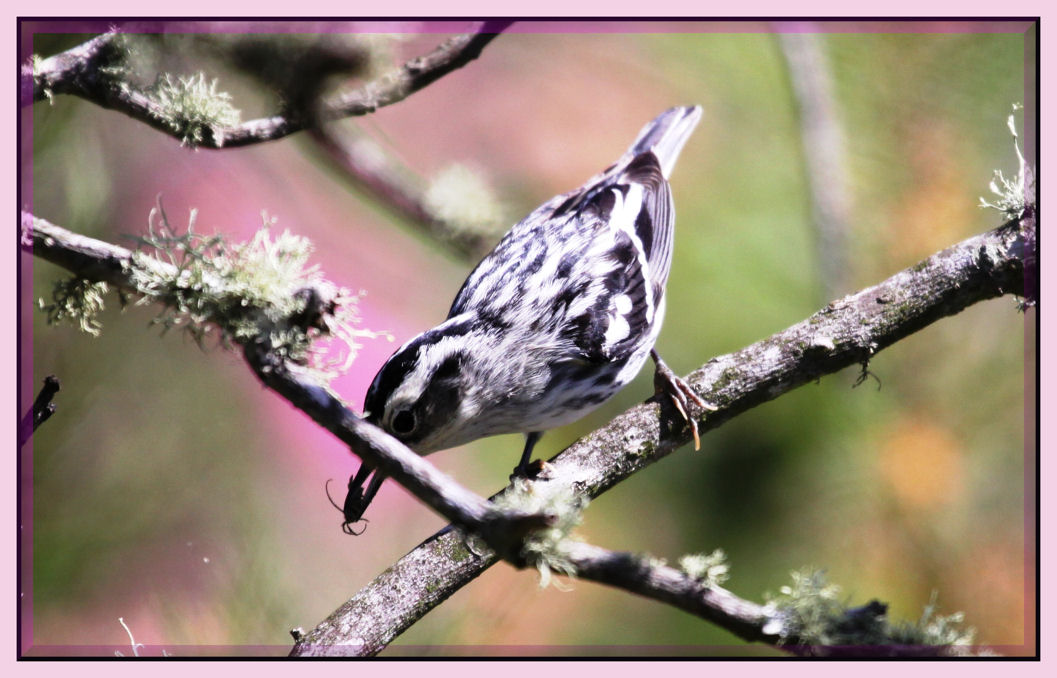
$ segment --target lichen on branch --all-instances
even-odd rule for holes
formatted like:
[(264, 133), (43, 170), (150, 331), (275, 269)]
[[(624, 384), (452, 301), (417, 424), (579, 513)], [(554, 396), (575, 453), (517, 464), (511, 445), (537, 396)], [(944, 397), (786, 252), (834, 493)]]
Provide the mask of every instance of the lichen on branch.
[(1026, 210), (1034, 206), (1036, 193), (1034, 170), (1026, 161), (1020, 149), (1015, 119), (1015, 112), (1023, 107), (1019, 104), (1013, 104), (1014, 113), (1007, 118), (1007, 126), (1012, 137), (1014, 149), (1018, 160), (1018, 172), (1012, 179), (1006, 178), (1001, 170), (994, 170), (994, 177), (988, 187), (996, 197), (993, 202), (980, 197), (980, 207), (992, 208), (1002, 212), (1008, 219), (1019, 219)]
[[(480, 23), (479, 32), (452, 37), (434, 49), (351, 90), (341, 91), (318, 102), (321, 118), (288, 110), (262, 118), (241, 122), (227, 95), (201, 74), (185, 78), (162, 75), (153, 87), (132, 83), (135, 69), (128, 68), (128, 58), (137, 56), (125, 36), (113, 30), (65, 52), (45, 58), (33, 57), (21, 68), (22, 105), (50, 99), (61, 94), (73, 95), (120, 112), (179, 139), (185, 144), (211, 149), (230, 148), (275, 140), (325, 121), (364, 115), (398, 102), (476, 59), (486, 45), (513, 22), (506, 19)], [(302, 89), (306, 83), (304, 73), (356, 65), (342, 62), (350, 56), (323, 52), (323, 60), (313, 64), (302, 61), (301, 75), (276, 84)], [(303, 45), (292, 49), (289, 40), (275, 43), (277, 54), (268, 56), (272, 60), (298, 61), (307, 56)], [(302, 94), (286, 89), (278, 94), (296, 110)], [(239, 55), (228, 54), (239, 60), (247, 59), (245, 50)], [(263, 76), (272, 77), (277, 70), (271, 69)]]
[[(195, 230), (196, 212), (192, 210), (185, 230), (174, 230), (160, 202), (149, 214), (147, 234), (139, 239), (140, 249), (131, 251), (85, 239), (23, 213), (24, 239), (44, 258), (51, 258), (74, 272), (74, 278), (57, 286), (51, 303), (40, 302), (50, 322), (75, 321), (83, 330), (96, 334), (102, 329), (98, 319), (106, 289), (117, 288), (124, 306), (130, 294), (138, 305), (158, 303), (162, 308), (152, 322), (167, 331), (179, 328), (204, 347), (210, 338), (227, 347), (259, 342), (294, 369), (299, 369), (324, 382), (349, 367), (361, 338), (387, 335), (359, 327), (358, 295), (327, 281), (318, 266), (308, 263), (313, 250), (310, 240), (286, 230), (274, 234), (275, 219), (264, 215), (262, 227), (246, 242), (230, 243), (221, 235), (203, 235)], [(315, 341), (325, 336), (338, 340), (330, 347), (333, 357), (319, 348)], [(75, 259), (78, 251), (96, 248), (81, 260)], [(27, 235), (28, 220), (33, 230)]]
[(517, 477), (513, 482), (510, 490), (501, 494), (492, 501), (497, 508), (520, 510), (530, 513), (543, 513), (555, 516), (555, 520), (547, 526), (528, 533), (521, 542), (517, 557), (522, 565), (536, 568), (539, 574), (541, 588), (545, 588), (552, 583), (561, 588), (551, 574), (556, 573), (575, 578), (576, 568), (562, 551), (563, 543), (582, 522), (583, 512), (590, 501), (587, 497), (574, 491), (572, 487), (561, 483), (531, 482)]
[(765, 609), (779, 635), (779, 645), (794, 643), (800, 648), (789, 648), (800, 654), (823, 656), (855, 653), (859, 647), (863, 655), (878, 656), (930, 656), (967, 654), (974, 640), (975, 629), (963, 626), (964, 614), (937, 615), (936, 594), (916, 621), (890, 622), (886, 605), (875, 600), (859, 607), (849, 607), (838, 585), (830, 583), (822, 571), (801, 570), (792, 573), (792, 583), (781, 587), (779, 594), (770, 596)]
[(203, 72), (188, 77), (174, 76), (167, 73), (160, 76), (150, 92), (158, 106), (157, 117), (169, 127), (173, 134), (179, 137), (182, 145), (196, 147), (204, 142), (208, 133), (212, 137), (219, 137), (217, 130), (238, 125), (240, 121), (240, 112), (233, 106), (231, 97), (227, 92), (219, 91), (217, 78), (207, 81)]
[(46, 314), (48, 324), (59, 324), (67, 321), (75, 324), (81, 331), (93, 336), (100, 336), (102, 325), (97, 316), (105, 309), (105, 296), (110, 286), (105, 282), (97, 282), (74, 276), (54, 282), (50, 304), (41, 297), (38, 301), (38, 306)]

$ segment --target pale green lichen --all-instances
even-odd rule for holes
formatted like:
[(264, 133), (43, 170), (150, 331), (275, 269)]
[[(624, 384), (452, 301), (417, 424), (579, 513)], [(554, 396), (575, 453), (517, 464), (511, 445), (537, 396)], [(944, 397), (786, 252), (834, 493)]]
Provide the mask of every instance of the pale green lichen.
[(1019, 104), (1014, 104), (1014, 113), (1009, 116), (1007, 124), (1013, 139), (1014, 148), (1018, 161), (1018, 173), (1013, 179), (1007, 179), (1001, 170), (995, 170), (993, 179), (988, 186), (997, 199), (993, 202), (980, 197), (980, 207), (996, 209), (1011, 219), (1019, 218), (1029, 206), (1033, 206), (1035, 199), (1035, 182), (1033, 168), (1027, 164), (1019, 146), (1015, 120), (1015, 111), (1023, 107)]
[[(137, 250), (132, 257), (130, 278), (142, 297), (138, 304), (156, 300), (166, 307), (153, 321), (164, 329), (181, 328), (201, 345), (215, 331), (223, 344), (264, 341), (275, 355), (314, 372), (324, 380), (347, 369), (358, 347), (357, 338), (381, 335), (355, 327), (359, 320), (356, 303), (360, 296), (326, 282), (318, 266), (308, 264), (313, 249), (309, 240), (285, 230), (273, 237), (274, 220), (264, 215), (263, 225), (248, 242), (229, 244), (220, 236), (202, 236), (194, 231), (196, 213), (192, 211), (186, 231), (178, 234), (171, 227), (160, 205), (150, 212), (147, 235), (140, 241), (154, 251)], [(340, 344), (335, 359), (326, 359), (313, 342), (323, 334), (338, 339)], [(305, 313), (316, 313), (317, 319), (305, 319)], [(313, 310), (323, 299), (324, 308)], [(171, 266), (156, 266), (158, 260)]]
[(877, 647), (879, 655), (888, 653), (887, 648), (913, 646), (932, 647), (938, 650), (937, 654), (955, 655), (968, 653), (975, 634), (973, 629), (963, 627), (964, 617), (960, 612), (945, 616), (936, 614), (935, 594), (918, 621), (891, 623), (887, 617), (887, 606), (875, 601), (860, 608), (850, 608), (842, 597), (840, 587), (828, 582), (822, 572), (806, 570), (792, 573), (792, 584), (781, 587), (778, 596), (770, 596), (765, 609), (772, 619), (764, 628), (765, 633), (777, 633), (783, 641), (816, 648), (815, 654), (825, 654), (825, 646), (862, 647)]
[(218, 80), (207, 81), (203, 72), (187, 77), (174, 77), (169, 74), (162, 75), (148, 93), (158, 106), (157, 116), (180, 138), (183, 144), (194, 147), (202, 143), (208, 130), (212, 134), (216, 129), (238, 125), (241, 113), (232, 105), (230, 95), (217, 89)]
[(98, 64), (98, 73), (106, 79), (123, 85), (132, 78), (135, 71), (133, 60), (138, 51), (137, 47), (138, 41), (130, 35), (118, 32), (115, 28), (108, 33), (106, 41), (101, 47), (101, 57)]
[(362, 45), (368, 56), (364, 76), (371, 79), (379, 78), (392, 70), (393, 64), (398, 57), (398, 50), (400, 43), (407, 42), (408, 34), (397, 34), (369, 33), (356, 35), (357, 42)]
[(792, 584), (781, 587), (778, 596), (769, 597), (768, 605), (783, 621), (781, 634), (783, 638), (797, 637), (805, 644), (830, 645), (838, 641), (832, 632), (844, 615), (846, 607), (840, 598), (840, 586), (827, 583), (823, 572), (815, 571), (798, 571), (792, 573)]
[(31, 73), (35, 84), (41, 86), (42, 94), (49, 104), (54, 104), (54, 93), (48, 85), (43, 73), (43, 66), (46, 60), (38, 54), (33, 53), (29, 59), (28, 67), (24, 66), (22, 71), (23, 77), (27, 70)]
[(455, 163), (448, 166), (433, 176), (423, 198), (427, 208), (433, 217), (447, 226), (453, 233), (493, 234), (506, 227), (508, 219), (507, 209), (497, 198), (482, 174), (462, 164)]
[(709, 587), (721, 586), (729, 577), (729, 566), (726, 560), (726, 555), (722, 549), (717, 549), (709, 554), (702, 553), (683, 555), (678, 562), (679, 568), (689, 576)]
[[(223, 347), (258, 342), (268, 347), (269, 351), (309, 377), (323, 383), (348, 369), (363, 337), (391, 336), (359, 328), (358, 295), (325, 281), (319, 267), (308, 263), (313, 249), (309, 240), (285, 230), (273, 236), (274, 220), (264, 215), (262, 227), (247, 242), (229, 244), (220, 235), (204, 236), (195, 231), (195, 210), (191, 214), (186, 230), (179, 234), (173, 229), (159, 203), (148, 219), (148, 234), (139, 240), (144, 247), (134, 252), (125, 267), (131, 285), (136, 304), (159, 303), (163, 308), (152, 322), (167, 330), (180, 329), (202, 346), (213, 336)], [(108, 285), (77, 278), (56, 282), (51, 303), (39, 302), (50, 323), (72, 321), (89, 334), (98, 335), (101, 329), (98, 317)], [(326, 337), (335, 341), (324, 344), (315, 340)]]
[(557, 482), (530, 482), (516, 478), (512, 489), (494, 500), (499, 509), (515, 509), (531, 513), (544, 513), (556, 516), (556, 521), (550, 526), (534, 531), (524, 539), (520, 556), (537, 569), (540, 578), (539, 587), (545, 588), (552, 583), (561, 588), (557, 581), (553, 579), (552, 573), (556, 572), (574, 578), (577, 570), (571, 560), (563, 554), (562, 543), (581, 522), (583, 513), (589, 500), (568, 486)]
[(975, 635), (975, 629), (964, 627), (964, 613), (958, 612), (947, 615), (938, 615), (937, 595), (934, 591), (929, 603), (925, 607), (920, 618), (914, 622), (899, 622), (892, 627), (892, 641), (899, 644), (949, 646), (955, 648), (972, 645)]
[(97, 316), (105, 309), (105, 296), (109, 289), (108, 283), (91, 281), (76, 277), (55, 281), (52, 293), (52, 300), (50, 304), (42, 298), (38, 300), (39, 307), (46, 315), (48, 324), (67, 322), (75, 324), (80, 330), (93, 336), (99, 336), (102, 326)]

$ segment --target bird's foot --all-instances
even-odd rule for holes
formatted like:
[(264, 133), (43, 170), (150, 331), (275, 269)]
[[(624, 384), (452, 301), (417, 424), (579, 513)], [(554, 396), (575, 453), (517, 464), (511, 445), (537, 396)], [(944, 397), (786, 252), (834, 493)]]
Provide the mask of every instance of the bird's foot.
[(684, 380), (673, 372), (659, 356), (654, 349), (651, 354), (656, 366), (654, 378), (654, 383), (656, 394), (665, 396), (673, 405), (690, 427), (694, 440), (695, 450), (700, 450), (700, 440), (697, 419), (691, 416), (691, 404), (695, 405), (702, 411), (714, 411), (718, 408), (708, 403), (698, 396)]
[(549, 467), (543, 459), (538, 459), (518, 465), (514, 468), (509, 478), (511, 482), (517, 479), (523, 479), (534, 480), (546, 478), (546, 472)]

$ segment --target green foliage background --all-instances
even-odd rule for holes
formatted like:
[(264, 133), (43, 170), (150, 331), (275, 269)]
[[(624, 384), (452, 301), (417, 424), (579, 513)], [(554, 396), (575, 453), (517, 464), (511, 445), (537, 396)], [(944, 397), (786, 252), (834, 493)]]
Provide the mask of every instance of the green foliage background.
[[(24, 450), (23, 508), (33, 519), (23, 547), (28, 636), (39, 654), (108, 652), (128, 643), (121, 616), (148, 653), (286, 653), (290, 627), (311, 628), (380, 571), (442, 525), (437, 517), (395, 486), (385, 486), (363, 537), (346, 538), (322, 491), (327, 477), (341, 484), (358, 462), (258, 384), (233, 352), (202, 350), (176, 332), (159, 338), (150, 309), (106, 310), (99, 339), (46, 322), (34, 304), (63, 274), (56, 267), (24, 257), (22, 319), (28, 369), (19, 392), (27, 404), (47, 373), (60, 376), (59, 411)], [(879, 597), (897, 618), (916, 618), (936, 590), (942, 611), (962, 610), (982, 641), (1019, 653), (1034, 643), (1033, 439), (1034, 311), (1021, 315), (1008, 297), (972, 307), (882, 352), (869, 365), (874, 379), (853, 390), (857, 370), (847, 370), (758, 408), (626, 482), (590, 505), (580, 533), (593, 543), (667, 558), (724, 548), (731, 562), (730, 590), (754, 601), (788, 583), (790, 570), (822, 567), (856, 605)], [(478, 61), (374, 116), (339, 123), (371, 135), (418, 176), (432, 177), (457, 160), (482, 174), (514, 220), (613, 162), (646, 121), (670, 105), (700, 103), (706, 114), (673, 173), (678, 233), (660, 352), (681, 373), (791, 325), (825, 304), (797, 110), (774, 25), (632, 24), (520, 24), (487, 47)], [(175, 224), (197, 207), (200, 228), (244, 240), (260, 223), (261, 209), (317, 244), (318, 261), (332, 280), (365, 292), (364, 326), (392, 332), (398, 343), (370, 340), (338, 390), (357, 407), (374, 372), (396, 345), (440, 320), (473, 262), (459, 260), (347, 184), (303, 135), (244, 149), (195, 151), (119, 114), (62, 96), (34, 106), (24, 129), (23, 191), (35, 214), (77, 232), (130, 246), (160, 193)], [(996, 168), (1011, 174), (1017, 165), (1005, 123), (1015, 101), (1034, 108), (1034, 33), (1012, 25), (904, 24), (816, 25), (830, 68), (843, 137), (850, 206), (845, 294), (881, 280), (952, 243), (998, 225), (1000, 214), (976, 207)], [(539, 590), (534, 573), (498, 565), (425, 618), (388, 651), (395, 654), (768, 654), (682, 612), (590, 583), (573, 581), (571, 591)], [(155, 44), (158, 67), (179, 76), (215, 76), (245, 119), (269, 113), (275, 102), (175, 31)], [(520, 439), (500, 436), (431, 459), (482, 494), (500, 488), (520, 451)], [(537, 452), (547, 457), (652, 391), (646, 373), (608, 405), (583, 421), (545, 436)], [(395, 62), (428, 51), (444, 37), (409, 25), (400, 40), (375, 40)], [(38, 24), (31, 49), (44, 57), (82, 41), (85, 35), (50, 35)]]

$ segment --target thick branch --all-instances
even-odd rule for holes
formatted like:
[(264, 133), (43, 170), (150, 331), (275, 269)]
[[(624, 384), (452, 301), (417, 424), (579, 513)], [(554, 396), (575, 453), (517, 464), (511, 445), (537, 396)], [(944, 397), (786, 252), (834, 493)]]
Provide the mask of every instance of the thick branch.
[[(827, 374), (857, 363), (864, 366), (877, 351), (941, 318), (957, 313), (973, 303), (1024, 289), (1025, 261), (1035, 262), (1035, 215), (1031, 210), (1023, 218), (949, 248), (871, 288), (838, 300), (799, 324), (736, 353), (713, 359), (686, 379), (716, 409), (700, 421), (701, 430), (713, 429), (741, 412)], [(495, 562), (496, 555), (471, 553), (458, 533), (446, 531), (432, 537), (386, 571), (310, 633), (299, 636), (292, 654), (375, 654), (418, 619)], [(498, 514), (490, 505), (457, 485), (394, 439), (359, 419), (322, 387), (301, 382), (267, 352), (267, 347), (250, 343), (243, 347), (249, 364), (266, 383), (441, 514), (478, 533), (511, 558), (524, 530), (539, 526), (547, 518), (526, 513)], [(689, 441), (689, 433), (665, 425), (670, 419), (657, 403), (647, 402), (631, 409), (553, 458), (545, 482), (592, 498)], [(662, 570), (650, 570), (646, 581), (622, 574), (627, 557), (584, 545), (571, 553), (582, 574), (691, 610), (748, 639), (769, 640), (758, 606), (711, 588), (709, 595)], [(84, 276), (129, 289), (130, 251), (76, 235), (23, 212), (23, 248)]]
[[(106, 69), (120, 59), (114, 41), (118, 34), (107, 33), (65, 52), (23, 67), (21, 74), (22, 103), (42, 100), (57, 94), (67, 94), (81, 97), (100, 106), (117, 110), (171, 136), (182, 137), (166, 122), (167, 116), (159, 104), (143, 93), (123, 84)], [(444, 42), (428, 54), (408, 61), (399, 68), (356, 90), (339, 94), (324, 103), (320, 110), (320, 122), (368, 114), (378, 109), (398, 102), (477, 58), (485, 46), (514, 22), (508, 20), (484, 21), (479, 33), (456, 36)], [(235, 147), (275, 140), (305, 129), (313, 121), (299, 117), (276, 115), (229, 126), (213, 126), (197, 146), (214, 149)]]
[[(832, 303), (803, 322), (733, 354), (714, 358), (686, 379), (704, 399), (719, 408), (700, 421), (701, 432), (715, 428), (740, 413), (832, 372), (857, 364), (865, 365), (878, 351), (944, 317), (957, 313), (974, 303), (1006, 294), (1020, 294), (1024, 288), (1025, 260), (1034, 261), (1036, 223), (1033, 211), (1019, 220), (967, 240), (937, 254), (875, 286)], [(459, 534), (443, 530), (406, 555), (295, 644), (292, 655), (337, 654), (374, 655), (419, 619), (497, 561), (496, 556), (467, 554)], [(592, 498), (690, 441), (688, 431), (669, 431), (658, 404), (649, 402), (633, 407), (602, 428), (586, 436), (550, 460), (552, 483), (564, 484)], [(736, 632), (739, 622), (726, 627)]]

